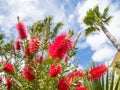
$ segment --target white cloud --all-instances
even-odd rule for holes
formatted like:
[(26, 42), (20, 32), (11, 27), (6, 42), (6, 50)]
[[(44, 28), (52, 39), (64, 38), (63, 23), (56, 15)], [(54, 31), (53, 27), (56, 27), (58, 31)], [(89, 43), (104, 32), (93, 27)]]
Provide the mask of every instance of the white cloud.
[[(112, 20), (109, 24), (109, 26), (106, 26), (107, 28), (111, 33), (113, 35), (117, 38), (116, 39), (120, 41), (120, 35), (119, 31), (120, 27), (120, 11), (117, 4), (115, 3), (116, 4), (111, 3), (111, 0), (103, 0), (105, 1), (99, 0), (86, 0), (82, 3), (78, 3), (77, 8), (79, 16), (78, 19), (79, 17), (78, 21), (80, 25), (80, 27), (84, 30), (86, 27), (83, 22), (83, 19), (86, 14), (87, 11), (91, 8), (96, 7), (94, 6), (99, 5), (100, 9), (100, 11), (103, 11), (104, 8), (109, 5), (110, 6), (110, 10), (109, 14), (113, 16), (114, 16)], [(99, 33), (96, 33), (91, 35), (86, 38), (86, 42), (91, 48), (94, 52), (92, 57), (93, 61), (100, 62), (105, 61), (103, 60), (107, 60), (110, 61), (111, 59), (112, 58), (113, 58), (116, 53), (116, 49), (112, 47), (109, 47), (112, 45), (110, 41), (107, 38), (101, 30)]]
[(88, 47), (88, 44), (85, 42), (78, 42), (76, 47), (79, 49), (84, 49)]
[(0, 16), (0, 25), (1, 25), (4, 18), (3, 16)]
[(54, 17), (53, 20), (55, 23), (61, 21), (65, 21), (66, 19), (65, 12), (63, 8), (54, 0), (48, 1), (50, 0), (43, 0), (45, 1), (39, 0), (15, 0), (7, 1), (9, 0), (4, 0), (3, 2), (7, 5), (4, 5), (0, 6), (0, 10), (3, 11), (7, 12), (5, 13), (1, 13), (0, 18), (1, 22), (0, 20), (1, 30), (3, 31), (7, 34), (5, 35), (9, 35), (11, 31), (10, 30), (16, 26), (14, 25), (18, 22), (17, 21), (16, 17), (19, 16), (20, 16), (21, 20), (24, 21), (27, 26), (31, 25), (34, 21), (42, 19), (48, 15), (50, 15)]
[(88, 36), (86, 40), (86, 44), (87, 42), (91, 47), (91, 49), (96, 51), (97, 50), (103, 47), (105, 44), (107, 40), (107, 39), (103, 33), (102, 32), (98, 32), (100, 33), (97, 33), (93, 35)]
[(103, 47), (94, 52), (93, 57), (92, 55), (92, 60), (95, 61), (99, 62), (104, 61), (108, 61), (106, 60), (110, 61), (115, 54), (116, 50), (114, 50), (110, 47), (106, 46)]

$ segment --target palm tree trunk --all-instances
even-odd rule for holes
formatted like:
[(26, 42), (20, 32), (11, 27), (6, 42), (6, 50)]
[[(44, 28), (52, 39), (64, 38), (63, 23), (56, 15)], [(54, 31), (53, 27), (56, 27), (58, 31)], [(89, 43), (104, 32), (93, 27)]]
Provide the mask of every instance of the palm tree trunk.
[(107, 37), (116, 48), (119, 52), (120, 50), (120, 44), (116, 39), (106, 28), (103, 24), (101, 25), (100, 26), (102, 30), (105, 34)]

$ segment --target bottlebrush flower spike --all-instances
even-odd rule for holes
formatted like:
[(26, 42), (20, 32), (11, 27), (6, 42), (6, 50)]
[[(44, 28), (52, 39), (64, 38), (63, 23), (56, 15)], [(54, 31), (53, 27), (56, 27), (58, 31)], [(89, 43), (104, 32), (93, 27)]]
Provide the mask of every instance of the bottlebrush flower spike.
[(77, 84), (77, 87), (73, 90), (88, 90), (88, 88), (82, 86), (81, 82), (80, 84)]
[(43, 61), (44, 57), (42, 56), (41, 56), (36, 60), (41, 64)]
[(24, 51), (24, 56), (29, 56), (30, 54), (30, 53), (29, 49), (25, 50)]
[(18, 34), (19, 38), (22, 40), (27, 38), (27, 34), (26, 29), (24, 23), (19, 21), (19, 16), (18, 19), (18, 24), (17, 22), (16, 27)]
[(73, 80), (74, 80), (75, 77), (83, 77), (84, 75), (83, 71), (82, 70), (78, 70), (78, 71), (68, 73), (68, 77)]
[(69, 72), (67, 76), (69, 77), (69, 79), (74, 80), (75, 75), (74, 72), (70, 72), (70, 74)]
[(61, 79), (60, 78), (58, 85), (58, 90), (69, 90), (70, 86), (71, 86), (71, 82), (69, 78), (65, 77)]
[(55, 59), (56, 58), (62, 59), (67, 52), (72, 46), (72, 42), (70, 37), (69, 39), (68, 36), (69, 35), (63, 34), (59, 36), (50, 44), (50, 46), (48, 48), (48, 52), (51, 57), (51, 58)]
[(30, 66), (25, 66), (22, 71), (23, 76), (28, 80), (31, 81), (35, 79), (34, 75), (33, 74), (33, 68)]
[(75, 76), (83, 77), (84, 75), (83, 71), (81, 70), (77, 70), (79, 71), (74, 72)]
[(49, 70), (49, 74), (51, 77), (55, 77), (60, 73), (62, 69), (61, 65), (51, 65), (50, 69)]
[(4, 71), (5, 71), (9, 73), (14, 71), (14, 67), (9, 63), (5, 62), (3, 63), (4, 65), (4, 69), (3, 67)]
[(0, 75), (0, 84), (2, 81), (2, 77)]
[(16, 50), (20, 50), (21, 48), (19, 40), (18, 39), (15, 43), (15, 48)]
[(6, 86), (8, 90), (10, 90), (10, 89), (12, 86), (12, 80), (10, 78), (6, 78)]
[(31, 38), (30, 40), (29, 47), (30, 52), (32, 53), (39, 50), (40, 48), (40, 38), (36, 38), (35, 40), (35, 38)]
[(101, 65), (99, 66), (98, 66), (90, 70), (89, 72), (90, 76), (89, 74), (88, 79), (93, 80), (98, 79), (102, 76), (108, 71), (108, 67), (105, 65)]
[(67, 55), (64, 60), (67, 64), (69, 57), (69, 56)]

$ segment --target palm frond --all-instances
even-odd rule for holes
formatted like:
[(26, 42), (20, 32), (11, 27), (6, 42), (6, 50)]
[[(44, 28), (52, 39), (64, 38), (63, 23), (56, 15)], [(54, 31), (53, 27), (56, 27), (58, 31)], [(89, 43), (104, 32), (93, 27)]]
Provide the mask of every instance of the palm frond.
[(113, 17), (111, 16), (107, 17), (103, 22), (103, 23), (108, 24)]
[(99, 7), (97, 6), (92, 10), (94, 11), (96, 16), (99, 18), (101, 18), (102, 15), (101, 14), (99, 10)]
[(89, 28), (85, 29), (85, 36), (87, 36), (91, 33), (96, 31), (100, 29), (97, 27), (87, 27)]
[(107, 6), (104, 10), (102, 15), (102, 19), (103, 17), (104, 19), (107, 17), (109, 10), (109, 6)]
[(91, 9), (90, 8), (87, 12), (87, 16), (90, 17), (94, 17), (94, 11)]
[(86, 25), (91, 26), (94, 24), (95, 18), (93, 17), (85, 17), (84, 20), (83, 20)]
[(94, 24), (95, 20), (94, 13), (92, 9), (90, 9), (87, 13), (87, 14), (84, 19), (85, 20), (83, 20), (86, 25), (88, 25), (92, 26)]

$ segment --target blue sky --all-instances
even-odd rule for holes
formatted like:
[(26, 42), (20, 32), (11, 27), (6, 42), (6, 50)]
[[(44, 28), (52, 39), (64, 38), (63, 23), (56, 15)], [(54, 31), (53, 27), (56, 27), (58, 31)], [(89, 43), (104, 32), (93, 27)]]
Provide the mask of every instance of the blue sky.
[[(75, 0), (0, 0), (0, 32), (2, 32), (6, 33), (6, 37), (9, 38), (13, 38), (17, 36), (18, 35), (13, 32), (16, 32), (15, 27), (16, 21), (17, 23), (16, 17), (19, 16), (21, 17), (21, 20), (25, 22), (26, 26), (28, 26), (32, 24), (35, 21), (39, 19), (40, 20), (49, 15), (53, 16), (53, 23), (55, 23), (61, 21), (65, 24), (60, 33), (65, 32), (66, 32), (70, 29), (74, 29), (76, 34), (75, 34), (74, 38), (77, 34), (79, 30), (80, 32), (81, 30), (82, 34), (77, 45), (78, 49), (77, 58), (79, 55), (80, 59), (80, 66), (85, 67), (83, 66), (89, 65), (92, 60), (96, 62), (102, 63), (106, 63), (106, 64), (110, 63), (113, 59), (117, 51), (116, 50), (109, 41), (103, 33), (101, 30), (99, 33), (96, 33), (87, 37), (84, 37), (84, 30), (86, 27), (83, 23), (83, 19), (87, 10), (94, 7), (94, 6), (99, 5), (101, 11), (107, 6), (109, 5), (110, 7), (110, 11), (109, 15), (115, 16), (114, 17), (110, 23), (109, 26), (106, 26), (113, 35), (120, 41), (120, 31), (119, 33), (120, 23), (120, 0)], [(12, 35), (12, 37), (9, 36)]]

